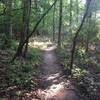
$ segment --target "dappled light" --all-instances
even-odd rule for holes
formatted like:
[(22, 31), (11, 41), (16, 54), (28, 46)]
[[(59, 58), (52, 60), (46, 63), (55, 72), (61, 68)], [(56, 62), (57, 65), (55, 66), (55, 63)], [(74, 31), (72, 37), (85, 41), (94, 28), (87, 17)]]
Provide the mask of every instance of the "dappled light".
[(41, 50), (50, 51), (55, 50), (57, 46), (55, 45), (57, 44), (50, 46), (51, 47), (44, 48)]
[(100, 100), (100, 0), (0, 0), (0, 100)]
[[(65, 86), (66, 83), (68, 88), (69, 87), (68, 84), (70, 85), (70, 83), (60, 82), (61, 83), (56, 83), (58, 84), (54, 83), (46, 89), (44, 90), (38, 90), (38, 94), (39, 96), (44, 95), (45, 99), (47, 99), (52, 98), (50, 99), (56, 98), (54, 99), (60, 98), (64, 98), (64, 96), (68, 96), (64, 94), (62, 97), (62, 95), (65, 90), (66, 92), (67, 95), (67, 89)], [(53, 81), (54, 81), (54, 80), (53, 79)], [(61, 93), (62, 93), (62, 94), (61, 95)], [(65, 89), (65, 88), (66, 88), (66, 89)]]
[(54, 48), (55, 48), (54, 44), (51, 40), (50, 38), (43, 36), (45, 37), (37, 37), (31, 38), (29, 43), (29, 47), (38, 48), (42, 49), (42, 50), (46, 49), (44, 50), (49, 50), (50, 48), (50, 50)]
[[(58, 100), (64, 100), (69, 98), (71, 100), (74, 98), (77, 98), (77, 100), (78, 100), (78, 97), (76, 95), (73, 91), (75, 88), (71, 82), (69, 82), (71, 81), (66, 79), (66, 75), (63, 74), (62, 67), (58, 65), (56, 56), (55, 55), (55, 51), (51, 49), (52, 50), (47, 51), (49, 50), (44, 50), (43, 61), (42, 68), (41, 66), (42, 70), (42, 73), (40, 75), (41, 80), (40, 83), (40, 87), (41, 85), (40, 89), (37, 90), (38, 97), (41, 99), (46, 100), (48, 99), (53, 100), (51, 99)], [(71, 91), (73, 92), (71, 93), (73, 94), (69, 95)]]
[(59, 73), (58, 73), (48, 76), (47, 80), (51, 80), (56, 78), (59, 77)]

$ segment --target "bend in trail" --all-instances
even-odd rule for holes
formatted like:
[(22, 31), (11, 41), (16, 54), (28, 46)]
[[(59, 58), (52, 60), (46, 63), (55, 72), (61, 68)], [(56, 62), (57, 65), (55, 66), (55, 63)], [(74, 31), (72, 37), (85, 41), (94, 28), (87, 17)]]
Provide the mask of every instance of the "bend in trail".
[(40, 100), (80, 100), (76, 89), (66, 77), (65, 79), (65, 76), (62, 71), (62, 67), (58, 65), (57, 60), (56, 54), (54, 49), (56, 48), (55, 46), (53, 47), (51, 47), (47, 49), (43, 50), (43, 63), (42, 63), (40, 75), (39, 75), (41, 80), (40, 85), (40, 89), (37, 90), (38, 98)]

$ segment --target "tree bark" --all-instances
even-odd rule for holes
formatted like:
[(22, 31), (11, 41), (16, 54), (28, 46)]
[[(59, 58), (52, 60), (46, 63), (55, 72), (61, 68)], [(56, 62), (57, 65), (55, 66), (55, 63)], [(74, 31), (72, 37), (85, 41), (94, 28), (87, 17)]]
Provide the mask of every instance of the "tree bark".
[[(26, 15), (27, 13), (26, 18), (26, 27), (23, 28), (26, 28), (26, 32), (25, 30), (26, 34), (25, 40), (29, 33), (29, 26), (30, 20), (31, 8), (31, 0), (27, 0), (27, 4), (26, 11), (27, 9)], [(23, 51), (23, 56), (26, 57), (26, 54), (28, 49), (28, 45), (29, 39), (26, 43), (25, 47)]]
[(57, 1), (58, 0), (53, 1), (55, 2), (49, 7), (51, 8), (48, 8), (48, 9), (37, 22), (31, 33), (27, 36), (25, 40), (22, 44), (18, 46), (16, 53), (12, 59), (11, 62), (13, 62), (16, 58), (17, 57), (18, 57), (21, 51), (22, 51), (25, 44), (26, 43), (27, 43), (29, 39), (33, 34), (36, 30), (38, 26), (43, 19), (52, 8), (54, 6)]
[[(22, 1), (23, 13), (23, 20), (22, 31), (20, 35), (20, 41), (19, 46), (22, 45), (29, 33), (29, 22), (31, 7), (31, 0), (24, 0)], [(23, 48), (22, 51), (21, 49), (17, 56), (24, 56), (25, 57), (27, 50), (28, 40), (27, 42)]]
[(61, 46), (61, 35), (62, 23), (62, 0), (60, 0), (60, 4), (59, 13), (59, 26), (58, 39), (58, 46)]
[(76, 17), (77, 23), (79, 22), (78, 18), (79, 20), (78, 15), (79, 17), (79, 0), (76, 0), (76, 7), (77, 17), (76, 15), (77, 19)]
[(6, 7), (4, 10), (5, 16), (4, 15), (5, 20), (4, 25), (5, 23), (5, 34), (6, 38), (4, 46), (5, 45), (7, 45), (8, 43), (8, 46), (10, 41), (12, 37), (12, 4), (13, 0), (7, 0), (9, 1), (4, 1), (4, 3)]
[(57, 5), (54, 5), (53, 16), (53, 41), (55, 41), (55, 6)]
[(79, 32), (80, 32), (83, 25), (86, 17), (87, 17), (89, 8), (90, 6), (91, 0), (88, 0), (87, 5), (86, 11), (85, 12), (81, 23), (78, 29), (75, 34), (75, 38), (74, 36), (73, 41), (71, 55), (70, 68), (70, 74), (72, 75), (73, 64), (74, 62), (74, 58), (76, 46), (77, 38), (79, 34)]
[(69, 19), (70, 25), (70, 33), (72, 33), (72, 5), (73, 1), (71, 0), (70, 1), (70, 21)]

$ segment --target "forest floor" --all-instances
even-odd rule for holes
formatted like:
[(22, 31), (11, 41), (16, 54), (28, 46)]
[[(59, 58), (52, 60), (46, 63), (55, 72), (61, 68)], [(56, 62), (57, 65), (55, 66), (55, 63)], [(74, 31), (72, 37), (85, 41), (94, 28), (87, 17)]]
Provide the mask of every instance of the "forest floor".
[[(18, 87), (15, 85), (10, 85), (6, 82), (8, 81), (7, 76), (7, 69), (11, 66), (7, 63), (5, 62), (9, 61), (14, 53), (13, 51), (9, 50), (0, 50), (0, 100), (81, 100), (82, 97), (82, 100), (100, 100), (100, 65), (99, 67), (100, 61), (100, 53), (98, 48), (98, 52), (95, 53), (94, 50), (92, 55), (92, 52), (90, 58), (92, 58), (88, 61), (91, 63), (87, 66), (83, 68), (86, 69), (86, 73), (84, 77), (81, 78), (83, 79), (77, 82), (76, 77), (75, 79), (73, 78), (68, 77), (68, 72), (64, 70), (64, 66), (61, 65), (64, 59), (59, 59), (59, 55), (56, 51), (56, 46), (49, 41), (44, 39), (43, 37), (44, 42), (38, 41), (37, 40), (41, 40), (37, 38), (36, 42), (34, 40), (34, 44), (33, 46), (33, 42), (31, 42), (29, 43), (31, 48), (35, 48), (34, 45), (35, 46), (42, 49), (40, 51), (42, 55), (42, 61), (40, 65), (39, 64), (38, 69), (34, 67), (32, 71), (34, 71), (33, 72), (38, 70), (37, 74), (33, 77), (33, 81), (37, 83), (39, 85), (34, 88), (32, 88)], [(89, 98), (87, 98), (87, 95), (89, 94)], [(68, 53), (68, 51), (64, 51), (66, 52), (64, 53)], [(68, 59), (70, 56), (67, 55)], [(91, 93), (91, 96), (90, 94), (88, 93)], [(79, 62), (78, 59), (77, 61)], [(67, 48), (65, 49), (67, 50)], [(35, 54), (34, 52), (33, 54)], [(92, 90), (91, 88), (92, 86)], [(68, 48), (69, 50), (69, 47)], [(88, 90), (90, 91), (87, 91)]]
[[(22, 88), (22, 89), (19, 88), (15, 86), (9, 86), (8, 88), (8, 86), (0, 92), (1, 93), (0, 95), (4, 97), (2, 98), (0, 98), (0, 100), (80, 100), (79, 97), (78, 91), (74, 85), (73, 86), (73, 81), (67, 78), (67, 74), (66, 76), (63, 72), (63, 70), (62, 66), (60, 66), (58, 61), (57, 56), (55, 52), (55, 48), (57, 47), (53, 46), (55, 47), (50, 47), (46, 49), (42, 50), (42, 55), (43, 59), (42, 60), (42, 64), (39, 69), (40, 73), (38, 79), (37, 78), (39, 85), (39, 86), (36, 90), (32, 89), (28, 89), (28, 90)], [(5, 58), (8, 58), (9, 54), (8, 56), (8, 52), (5, 56), (0, 55)], [(21, 93), (21, 95), (16, 95), (16, 93)], [(0, 64), (3, 66), (3, 65), (7, 66), (5, 64)], [(6, 71), (2, 71), (5, 72), (6, 74)], [(4, 79), (4, 75), (3, 78), (2, 80)], [(3, 85), (5, 85), (4, 82)], [(6, 67), (2, 67), (5, 68), (6, 68)], [(5, 57), (6, 55), (7, 57)], [(5, 74), (1, 74), (3, 75)]]
[[(39, 65), (35, 64), (37, 65), (28, 66), (30, 64), (30, 60), (28, 59), (22, 59), (14, 61), (17, 63), (14, 68), (13, 70), (12, 67), (14, 65), (7, 63), (12, 57), (11, 54), (12, 56), (15, 52), (16, 51), (11, 49), (5, 50), (0, 50), (0, 100), (82, 100), (100, 100), (100, 53), (100, 48), (97, 48), (99, 49), (93, 51), (89, 49), (89, 54), (85, 56), (84, 60), (83, 61), (81, 57), (76, 57), (75, 61), (78, 61), (74, 63), (79, 66), (74, 67), (79, 69), (74, 74), (74, 76), (76, 77), (71, 78), (70, 78), (68, 74), (68, 70), (64, 68), (66, 68), (64, 61), (66, 62), (67, 61), (68, 63), (70, 55), (69, 54), (70, 50), (68, 49), (71, 47), (67, 46), (64, 49), (64, 51), (62, 48), (60, 52), (58, 47), (56, 50), (56, 45), (50, 41), (50, 39), (44, 37), (42, 40), (41, 36), (38, 40), (38, 38), (34, 39), (35, 40), (34, 43), (32, 39), (29, 44), (29, 48), (33, 48), (34, 50), (31, 50), (32, 55), (30, 57), (34, 58), (35, 57), (42, 56), (42, 60), (40, 57), (39, 63), (40, 61)], [(26, 68), (32, 67), (32, 71), (31, 68), (29, 71), (32, 73), (36, 72), (35, 73), (33, 77), (33, 73), (32, 76), (31, 76), (34, 83), (36, 83), (37, 84), (33, 87), (31, 87), (29, 88), (20, 86), (15, 84), (11, 84), (9, 80), (8, 79), (8, 75), (12, 75), (13, 77), (13, 72), (8, 73), (6, 73), (10, 71), (8, 69), (10, 68), (14, 71), (18, 69), (17, 68), (21, 67), (19, 62), (17, 62), (15, 61), (20, 61), (24, 63), (25, 62), (29, 62), (24, 64), (27, 66), (29, 67)], [(24, 76), (23, 74), (23, 71), (19, 71), (20, 72), (21, 72), (25, 80), (24, 81), (28, 79), (29, 79), (30, 73), (28, 74), (27, 72)], [(19, 76), (18, 76), (14, 76), (13, 79), (20, 78)], [(88, 60), (88, 66), (86, 61), (86, 63), (85, 64), (85, 60)], [(34, 63), (34, 60), (32, 60), (32, 63)], [(16, 75), (17, 75), (18, 72), (17, 70)], [(21, 80), (17, 81), (20, 82)], [(36, 48), (38, 48), (38, 49), (34, 49)], [(38, 51), (39, 48), (40, 51)], [(24, 84), (22, 83), (21, 83), (22, 85)], [(77, 75), (77, 78), (76, 76), (75, 75)], [(29, 83), (28, 86), (30, 85)], [(58, 53), (57, 51), (58, 49)], [(27, 79), (26, 78), (27, 75)]]
[(40, 87), (37, 91), (37, 96), (39, 100), (80, 100), (79, 97), (78, 91), (74, 85), (73, 86), (73, 81), (65, 77), (67, 77), (67, 76), (63, 74), (63, 68), (59, 65), (57, 60), (57, 56), (55, 52), (55, 47), (52, 47), (48, 48), (44, 50), (43, 51), (43, 61), (42, 65), (40, 69), (41, 69), (39, 77), (40, 79)]

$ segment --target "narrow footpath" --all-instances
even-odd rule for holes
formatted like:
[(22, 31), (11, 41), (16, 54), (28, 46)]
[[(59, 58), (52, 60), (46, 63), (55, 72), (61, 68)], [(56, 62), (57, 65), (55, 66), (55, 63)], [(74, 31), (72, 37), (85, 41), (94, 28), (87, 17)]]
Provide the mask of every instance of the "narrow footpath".
[(57, 61), (57, 57), (54, 49), (56, 48), (54, 47), (55, 48), (52, 47), (44, 50), (43, 51), (43, 62), (41, 67), (41, 71), (39, 77), (40, 75), (40, 87), (37, 91), (38, 97), (39, 100), (80, 100), (77, 90), (71, 83), (65, 76), (66, 75), (63, 75), (62, 69), (61, 65), (60, 67)]

